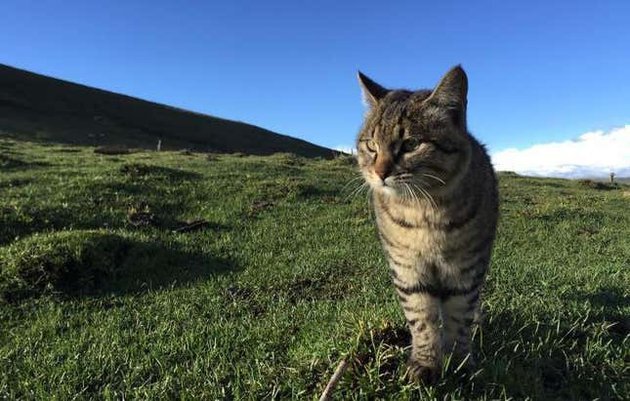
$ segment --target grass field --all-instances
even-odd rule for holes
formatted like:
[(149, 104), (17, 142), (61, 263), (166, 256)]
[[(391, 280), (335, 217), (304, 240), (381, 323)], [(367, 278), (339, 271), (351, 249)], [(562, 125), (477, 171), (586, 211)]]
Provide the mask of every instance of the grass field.
[[(630, 399), (630, 188), (597, 189), (566, 180), (528, 178), (507, 174), (500, 177), (502, 219), (484, 299), (485, 321), (475, 335), (479, 369), (470, 377), (451, 371), (433, 389), (407, 383), (402, 377), (409, 334), (389, 280), (365, 195), (352, 196), (352, 185), (342, 189), (357, 173), (347, 160), (306, 159), (287, 154), (252, 156), (169, 152), (103, 156), (86, 147), (46, 146), (0, 139), (0, 399), (317, 399), (340, 359), (347, 357), (351, 364), (335, 392), (335, 399), (463, 399), (601, 400)], [(185, 224), (204, 219), (198, 227)]]

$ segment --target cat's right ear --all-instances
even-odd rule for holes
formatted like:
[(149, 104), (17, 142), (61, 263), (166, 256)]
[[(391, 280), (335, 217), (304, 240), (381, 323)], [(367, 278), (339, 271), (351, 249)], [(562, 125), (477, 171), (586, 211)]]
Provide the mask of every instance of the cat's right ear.
[(381, 99), (385, 97), (388, 92), (388, 90), (384, 88), (362, 73), (358, 71), (357, 75), (360, 85), (362, 89), (363, 95), (365, 102), (368, 106), (373, 107), (377, 105)]

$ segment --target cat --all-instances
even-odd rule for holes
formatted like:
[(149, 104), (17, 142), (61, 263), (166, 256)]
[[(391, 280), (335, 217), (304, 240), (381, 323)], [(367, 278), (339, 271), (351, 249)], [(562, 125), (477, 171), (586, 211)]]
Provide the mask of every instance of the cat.
[(358, 76), (368, 108), (356, 145), (359, 168), (371, 191), (379, 237), (388, 259), (392, 280), (412, 336), (412, 341), (407, 373), (414, 380), (432, 384), (439, 380), (443, 357), (450, 353), (456, 362), (474, 363), (471, 352), (471, 331), (479, 311), (480, 293), (488, 268), (498, 220), (498, 193), (496, 177), (485, 148), (467, 131), (467, 105), (468, 77), (461, 66), (456, 66), (446, 73), (433, 90), (387, 90), (360, 72)]

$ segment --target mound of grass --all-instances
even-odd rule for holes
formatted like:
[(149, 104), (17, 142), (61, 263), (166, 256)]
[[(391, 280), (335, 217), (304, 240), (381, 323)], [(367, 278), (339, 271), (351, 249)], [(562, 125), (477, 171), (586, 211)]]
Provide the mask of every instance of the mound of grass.
[(13, 301), (26, 297), (43, 295), (49, 293), (88, 293), (100, 288), (106, 281), (116, 277), (125, 267), (125, 262), (129, 253), (133, 247), (133, 241), (111, 233), (91, 231), (63, 231), (49, 234), (35, 235), (24, 240), (15, 242), (4, 251), (3, 258), (5, 262), (0, 273), (0, 294), (6, 301)]
[[(137, 290), (144, 286), (159, 285), (183, 279), (185, 274), (173, 271), (179, 262), (189, 266), (192, 263), (209, 273), (218, 267), (225, 267), (210, 258), (200, 258), (190, 253), (182, 252), (165, 244), (138, 237), (103, 231), (76, 230), (37, 234), (16, 242), (2, 250), (2, 264), (0, 272), (0, 299), (10, 303), (30, 298), (35, 298), (47, 295), (64, 297), (73, 296), (102, 294), (106, 292), (118, 293)], [(189, 270), (184, 269), (184, 273), (195, 273)]]
[(139, 268), (144, 268), (143, 263), (154, 263), (167, 255), (163, 248), (119, 235), (102, 231), (81, 231), (64, 231), (33, 236), (14, 243), (5, 250), (4, 257), (6, 262), (2, 269), (0, 287), (0, 293), (5, 300), (13, 301), (29, 297), (38, 297), (44, 295), (71, 295), (92, 294), (111, 288), (115, 281), (137, 275)]
[(582, 180), (578, 180), (579, 184), (587, 188), (589, 188), (599, 190), (608, 190), (617, 189), (618, 187), (617, 185), (598, 181), (596, 181), (589, 179), (580, 179)]

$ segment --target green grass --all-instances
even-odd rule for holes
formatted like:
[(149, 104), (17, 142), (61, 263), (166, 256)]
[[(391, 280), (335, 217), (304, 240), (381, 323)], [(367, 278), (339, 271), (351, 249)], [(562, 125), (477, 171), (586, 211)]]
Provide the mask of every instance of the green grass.
[[(501, 176), (502, 218), (484, 299), (485, 321), (475, 335), (479, 369), (470, 378), (451, 371), (432, 389), (408, 383), (402, 378), (408, 340), (404, 319), (392, 289), (365, 196), (352, 197), (342, 187), (357, 174), (345, 160), (306, 159), (286, 154), (265, 157), (143, 152), (117, 156), (96, 155), (92, 149), (0, 140), (0, 399), (317, 399), (339, 361), (347, 355), (351, 365), (336, 389), (335, 399), (559, 399), (628, 399), (630, 395), (630, 222), (628, 186), (602, 191), (565, 180)], [(186, 221), (206, 219), (209, 223), (198, 231), (176, 232)]]

